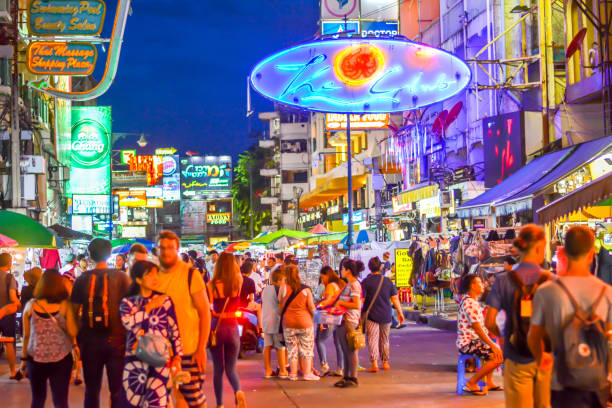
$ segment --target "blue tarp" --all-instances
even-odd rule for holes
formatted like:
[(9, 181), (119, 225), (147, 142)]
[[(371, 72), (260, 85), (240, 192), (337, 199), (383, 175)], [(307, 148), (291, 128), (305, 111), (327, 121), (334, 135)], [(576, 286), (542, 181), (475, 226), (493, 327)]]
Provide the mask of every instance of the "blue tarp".
[(606, 137), (583, 143), (579, 145), (572, 147), (572, 154), (565, 160), (540, 179), (526, 188), (502, 201), (498, 201), (496, 207), (496, 214), (501, 215), (505, 215), (517, 211), (527, 209), (531, 209), (531, 198), (536, 195), (542, 192), (555, 183), (576, 171), (604, 153), (612, 147), (612, 135)]
[(543, 177), (563, 160), (572, 151), (572, 147), (559, 151), (550, 153), (541, 157), (537, 158), (518, 170), (504, 181), (457, 208), (457, 211), (460, 218), (465, 218), (490, 215), (490, 206), (495, 203), (505, 200), (510, 197), (536, 182)]

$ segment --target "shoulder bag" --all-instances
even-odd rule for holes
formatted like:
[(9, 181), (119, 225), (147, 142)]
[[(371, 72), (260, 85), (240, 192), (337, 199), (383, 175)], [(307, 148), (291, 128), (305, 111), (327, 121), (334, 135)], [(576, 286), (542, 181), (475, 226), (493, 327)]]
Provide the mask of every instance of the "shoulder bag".
[(353, 350), (359, 350), (365, 348), (366, 344), (365, 333), (364, 335), (365, 322), (369, 313), (379, 294), (385, 277), (381, 275), (380, 281), (376, 291), (365, 313), (361, 318), (358, 327), (355, 329), (351, 329), (345, 318), (345, 322), (346, 329), (347, 331), (346, 336), (349, 347)]
[[(67, 332), (67, 328), (63, 328), (52, 314), (47, 311), (45, 307), (34, 299), (34, 303), (38, 305), (46, 314), (50, 316), (55, 325), (63, 331), (70, 340), (72, 340)], [(80, 352), (76, 343), (73, 342), (71, 352), (73, 360), (73, 365), (76, 366), (76, 364), (80, 359)], [(36, 312), (33, 309), (32, 312)]]
[[(218, 318), (217, 323), (214, 329), (210, 333), (208, 345), (209, 347), (213, 347), (217, 346), (218, 343), (217, 338), (217, 332), (223, 318), (225, 311), (230, 299), (230, 297), (226, 297), (226, 301), (225, 299), (224, 305)], [(218, 292), (216, 293), (219, 294), (216, 287), (215, 283), (214, 286), (213, 290)], [(213, 302), (214, 300), (214, 291), (213, 293)]]

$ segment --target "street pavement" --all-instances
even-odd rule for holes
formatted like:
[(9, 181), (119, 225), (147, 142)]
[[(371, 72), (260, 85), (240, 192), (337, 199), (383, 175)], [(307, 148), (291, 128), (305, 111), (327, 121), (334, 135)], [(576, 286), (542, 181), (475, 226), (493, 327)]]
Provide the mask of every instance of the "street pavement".
[[(391, 330), (391, 371), (372, 374), (365, 372), (359, 372), (360, 387), (351, 389), (337, 389), (332, 385), (339, 378), (327, 377), (318, 382), (275, 380), (263, 380), (263, 364), (261, 355), (250, 355), (238, 363), (243, 388), (250, 408), (293, 408), (350, 407), (354, 408), (377, 407), (447, 407), (494, 408), (503, 406), (503, 392), (493, 392), (484, 397), (472, 396), (459, 396), (455, 394), (457, 353), (455, 346), (456, 334), (409, 322), (407, 327), (400, 330)], [(27, 379), (17, 383), (8, 379), (8, 366), (3, 358), (0, 362), (0, 407), (28, 407), (30, 402), (30, 391)], [(82, 407), (84, 386), (71, 386), (70, 407)], [(215, 408), (215, 399), (212, 387), (212, 366), (209, 360), (206, 388), (209, 408)], [(234, 407), (231, 389), (225, 380), (225, 408)], [(361, 350), (360, 362), (364, 367), (368, 366), (367, 350)], [(330, 348), (328, 354), (331, 367), (335, 369), (335, 354)], [(108, 407), (106, 386), (104, 384), (102, 408)], [(46, 407), (52, 407), (49, 393)], [(503, 379), (496, 375), (495, 379), (501, 384)]]

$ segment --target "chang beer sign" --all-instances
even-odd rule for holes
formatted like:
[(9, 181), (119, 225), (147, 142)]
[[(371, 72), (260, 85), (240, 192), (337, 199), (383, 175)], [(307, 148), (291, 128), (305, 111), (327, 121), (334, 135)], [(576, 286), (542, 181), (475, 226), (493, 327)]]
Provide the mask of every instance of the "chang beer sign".
[(101, 33), (104, 21), (106, 9), (105, 3), (101, 0), (29, 0), (27, 9), (29, 29), (31, 34), (47, 36), (66, 35), (96, 36)]
[(110, 184), (111, 158), (110, 154), (111, 124), (111, 107), (97, 106), (90, 107), (72, 107), (71, 147), (71, 168), (69, 193), (74, 194), (110, 194)]

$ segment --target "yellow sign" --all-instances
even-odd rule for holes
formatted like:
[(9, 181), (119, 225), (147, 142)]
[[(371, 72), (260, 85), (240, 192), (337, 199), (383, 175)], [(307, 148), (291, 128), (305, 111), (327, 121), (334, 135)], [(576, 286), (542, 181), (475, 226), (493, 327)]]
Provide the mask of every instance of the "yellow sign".
[(210, 245), (214, 245), (218, 243), (224, 242), (228, 242), (229, 241), (228, 237), (211, 237), (210, 240)]
[(412, 273), (413, 267), (413, 258), (409, 254), (409, 249), (395, 249), (395, 272), (396, 286), (399, 288), (403, 288), (411, 286), (410, 278)]
[(208, 213), (207, 216), (207, 223), (211, 224), (222, 225), (227, 224), (230, 222), (231, 218), (231, 213), (227, 212), (225, 213)]
[(168, 155), (174, 155), (172, 154), (176, 153), (176, 149), (173, 147), (169, 147), (171, 148), (157, 148), (155, 151), (155, 155), (161, 155), (159, 156)]

